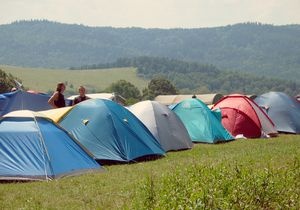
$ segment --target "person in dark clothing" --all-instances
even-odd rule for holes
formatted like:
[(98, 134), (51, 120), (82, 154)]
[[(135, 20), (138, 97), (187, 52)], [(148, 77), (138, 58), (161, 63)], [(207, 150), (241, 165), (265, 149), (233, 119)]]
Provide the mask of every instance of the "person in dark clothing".
[(71, 105), (74, 105), (81, 102), (86, 100), (91, 98), (89, 98), (89, 97), (85, 95), (86, 91), (85, 87), (81, 86), (80, 86), (78, 90), (79, 92), (79, 96), (75, 97), (73, 101), (73, 104)]
[(64, 92), (66, 88), (64, 83), (58, 83), (57, 86), (56, 90), (53, 94), (48, 101), (49, 104), (54, 108), (59, 108), (64, 107), (66, 106), (65, 101), (65, 99), (63, 93)]

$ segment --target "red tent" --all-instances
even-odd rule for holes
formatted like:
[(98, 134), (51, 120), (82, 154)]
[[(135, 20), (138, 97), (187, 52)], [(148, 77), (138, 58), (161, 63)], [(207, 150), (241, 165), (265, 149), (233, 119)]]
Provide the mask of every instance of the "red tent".
[(272, 136), (276, 136), (277, 132), (272, 121), (270, 119), (260, 107), (251, 99), (244, 95), (237, 94), (233, 94), (224, 97), (219, 101), (211, 108), (214, 110), (220, 108), (222, 115), (222, 124), (233, 136), (242, 135), (247, 138), (258, 138), (268, 136), (266, 135)]

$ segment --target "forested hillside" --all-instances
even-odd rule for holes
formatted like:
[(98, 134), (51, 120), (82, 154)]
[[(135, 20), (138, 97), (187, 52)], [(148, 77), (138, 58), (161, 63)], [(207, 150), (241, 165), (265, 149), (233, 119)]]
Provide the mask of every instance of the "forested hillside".
[(6, 25), (0, 25), (0, 63), (20, 66), (66, 68), (73, 66), (80, 66), (88, 64), (114, 62), (117, 58), (144, 56), (167, 57), (182, 60), (215, 65), (219, 70), (234, 70), (281, 78), (291, 79), (300, 81), (300, 25), (293, 25), (277, 26), (254, 23), (247, 23), (211, 28), (185, 29), (154, 29), (132, 28), (88, 27), (81, 25), (71, 25), (45, 21), (21, 21)]
[(78, 69), (96, 69), (105, 68), (128, 67), (136, 67), (138, 72), (138, 76), (147, 79), (152, 79), (156, 77), (164, 77), (171, 81), (181, 93), (205, 93), (218, 92), (224, 94), (236, 93), (253, 94), (262, 94), (271, 91), (281, 91), (293, 96), (299, 94), (300, 86), (300, 82), (290, 81), (287, 80), (270, 78), (265, 76), (257, 76), (247, 73), (228, 71), (220, 71), (216, 66), (201, 64), (194, 62), (186, 62), (168, 58), (148, 57), (138, 57), (136, 58), (122, 58), (113, 63), (88, 65), (80, 67)]

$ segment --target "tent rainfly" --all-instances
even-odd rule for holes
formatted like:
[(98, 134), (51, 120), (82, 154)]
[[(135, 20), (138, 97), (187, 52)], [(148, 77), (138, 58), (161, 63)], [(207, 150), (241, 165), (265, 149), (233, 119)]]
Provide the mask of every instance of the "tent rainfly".
[[(92, 99), (106, 99), (111, 100), (119, 104), (124, 105), (126, 101), (126, 99), (120, 95), (115, 93), (94, 93), (90, 94), (87, 94), (85, 95)], [(70, 100), (75, 100), (73, 99), (79, 95), (74, 95), (67, 98)]]
[(191, 98), (193, 99), (188, 99), (181, 102), (173, 107), (173, 111), (177, 114), (182, 121), (186, 128), (193, 142), (215, 143), (219, 142), (232, 140), (234, 139), (222, 125), (221, 120), (220, 113), (213, 112), (200, 100), (196, 98)]
[(47, 118), (31, 111), (25, 110), (23, 111), (19, 111), (11, 112), (0, 119), (0, 180), (50, 180), (70, 175), (74, 175), (88, 172), (101, 170), (102, 168), (84, 148), (64, 130)]
[(276, 128), (278, 132), (300, 134), (300, 104), (295, 98), (288, 95), (282, 92), (270, 92), (259, 96), (255, 98), (255, 102), (264, 110), (274, 123)]
[(37, 111), (46, 110), (51, 108), (49, 104), (48, 103), (50, 96), (49, 96), (45, 94), (37, 94), (28, 92), (21, 90), (17, 90), (17, 91), (0, 94), (0, 116), (2, 116), (10, 112), (20, 110), (28, 110)]
[(169, 106), (169, 105), (176, 104), (184, 100), (192, 98), (197, 98), (199, 99), (207, 105), (211, 105), (214, 104), (222, 98), (224, 96), (221, 94), (216, 93), (214, 94), (206, 94), (188, 95), (160, 95), (154, 98), (156, 99), (153, 100), (160, 102), (161, 104)]
[(222, 119), (222, 123), (225, 128), (235, 137), (239, 136), (249, 138), (256, 138), (272, 136), (276, 136), (277, 132), (272, 121), (270, 119), (264, 112), (253, 100), (248, 97), (244, 95), (237, 94), (233, 94), (224, 97), (211, 108), (214, 110), (221, 109)]
[(75, 136), (96, 158), (100, 163), (123, 162), (133, 162), (142, 159), (156, 158), (159, 157), (164, 156), (165, 152), (159, 143), (155, 138), (139, 119), (134, 116), (131, 112), (124, 107), (112, 101), (104, 99), (91, 99), (82, 102), (74, 106), (59, 122), (60, 125)]
[(164, 105), (160, 104), (159, 102), (153, 101), (143, 101), (135, 104), (130, 107), (130, 111), (138, 117), (156, 138), (160, 143), (165, 151), (178, 150), (188, 149), (192, 148), (193, 144), (186, 129), (181, 121), (174, 112)]

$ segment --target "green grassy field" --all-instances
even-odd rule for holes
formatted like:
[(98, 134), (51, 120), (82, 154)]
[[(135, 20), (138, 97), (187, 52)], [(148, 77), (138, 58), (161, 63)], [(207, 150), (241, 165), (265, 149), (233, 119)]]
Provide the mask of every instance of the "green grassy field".
[(148, 81), (137, 77), (135, 68), (118, 68), (112, 69), (90, 70), (78, 70), (52, 69), (30, 68), (25, 68), (9, 66), (0, 65), (0, 69), (17, 77), (21, 79), (24, 86), (30, 89), (35, 90), (42, 92), (50, 92), (54, 90), (58, 82), (65, 82), (67, 85), (67, 91), (74, 91), (77, 93), (78, 86), (82, 85), (86, 86), (87, 90), (90, 92), (96, 92), (101, 91), (108, 87), (112, 83), (117, 81), (123, 79), (133, 84), (141, 90), (148, 85)]
[(190, 150), (167, 153), (166, 157), (153, 161), (124, 165), (105, 166), (106, 171), (102, 173), (87, 174), (74, 177), (67, 177), (58, 180), (46, 182), (17, 183), (1, 184), (0, 191), (0, 209), (300, 209), (300, 135), (281, 135), (280, 137), (268, 139), (239, 140), (227, 143), (214, 145), (204, 144), (197, 144)]

